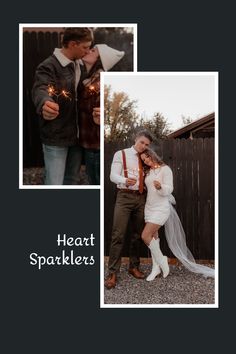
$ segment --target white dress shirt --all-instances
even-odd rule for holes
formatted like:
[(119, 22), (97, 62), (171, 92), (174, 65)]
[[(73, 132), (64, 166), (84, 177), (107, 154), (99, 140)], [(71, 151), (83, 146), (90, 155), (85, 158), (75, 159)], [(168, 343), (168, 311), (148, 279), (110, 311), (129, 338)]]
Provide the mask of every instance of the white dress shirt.
[(126, 158), (127, 172), (129, 178), (134, 178), (138, 179), (134, 186), (129, 186), (129, 188), (128, 189), (125, 183), (126, 183), (126, 178), (124, 175), (124, 168), (122, 155), (122, 151), (120, 150), (115, 153), (113, 159), (111, 167), (110, 180), (116, 184), (118, 188), (123, 189), (138, 190), (139, 188), (139, 159), (137, 151), (132, 147), (130, 148), (124, 149), (125, 154)]

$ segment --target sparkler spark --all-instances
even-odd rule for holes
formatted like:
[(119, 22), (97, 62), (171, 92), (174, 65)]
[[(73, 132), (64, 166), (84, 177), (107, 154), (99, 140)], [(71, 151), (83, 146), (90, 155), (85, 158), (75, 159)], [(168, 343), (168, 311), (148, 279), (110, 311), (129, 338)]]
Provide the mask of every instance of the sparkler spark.
[(58, 96), (62, 95), (64, 97), (69, 99), (70, 101), (71, 99), (70, 95), (71, 97), (71, 95), (69, 91), (63, 90), (62, 90), (60, 95)]
[(56, 95), (56, 91), (54, 87), (52, 85), (48, 85), (48, 93), (50, 97)]
[(53, 85), (48, 85), (48, 89), (47, 90), (50, 97), (56, 96), (56, 100), (58, 103), (58, 99), (61, 95), (62, 96), (66, 99), (69, 99), (71, 102), (71, 94), (68, 90), (67, 92), (64, 88), (61, 92), (58, 92), (56, 89)]
[(100, 84), (98, 83), (97, 85), (91, 84), (93, 85), (89, 85), (88, 90), (89, 88), (89, 92), (91, 95), (98, 94), (99, 94), (100, 90)]
[(139, 168), (134, 168), (132, 169), (128, 169), (127, 172), (128, 170), (128, 175), (131, 175), (131, 178), (134, 176), (136, 179), (139, 175)]

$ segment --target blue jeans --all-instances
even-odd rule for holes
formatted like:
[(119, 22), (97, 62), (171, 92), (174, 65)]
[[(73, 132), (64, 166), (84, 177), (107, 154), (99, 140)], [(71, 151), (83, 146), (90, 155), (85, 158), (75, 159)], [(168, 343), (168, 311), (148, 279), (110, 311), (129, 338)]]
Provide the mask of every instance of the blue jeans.
[(88, 176), (90, 186), (91, 185), (99, 185), (100, 183), (100, 150), (94, 149), (84, 149), (84, 155), (86, 168), (86, 172)]
[(45, 185), (77, 185), (79, 182), (79, 174), (81, 165), (82, 157), (82, 151), (81, 147), (77, 146), (66, 147), (54, 146), (47, 145), (43, 144), (44, 159), (45, 167)]

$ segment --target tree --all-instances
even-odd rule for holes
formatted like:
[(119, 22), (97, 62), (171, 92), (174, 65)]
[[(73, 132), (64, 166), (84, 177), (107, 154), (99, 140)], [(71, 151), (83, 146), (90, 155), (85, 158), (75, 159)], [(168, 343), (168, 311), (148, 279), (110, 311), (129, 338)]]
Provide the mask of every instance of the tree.
[(190, 124), (193, 120), (192, 118), (188, 116), (189, 117), (185, 117), (184, 115), (181, 115), (182, 123), (183, 121), (183, 126)]
[(135, 110), (137, 102), (136, 100), (130, 100), (128, 95), (123, 92), (113, 92), (112, 94), (111, 86), (104, 86), (104, 129), (105, 127), (104, 137), (106, 142), (113, 141), (124, 141), (128, 139), (133, 139), (135, 134), (138, 130), (145, 129), (149, 130), (153, 135), (157, 139), (164, 138), (171, 132), (170, 125), (161, 113), (154, 113), (153, 117), (150, 120), (146, 117), (141, 117), (137, 114)]
[(143, 118), (140, 121), (140, 128), (148, 129), (153, 135), (156, 139), (164, 138), (171, 132), (170, 125), (161, 113), (155, 112), (152, 118), (148, 120)]
[(115, 141), (119, 140), (122, 141), (126, 140), (129, 135), (130, 137), (130, 132), (134, 130), (137, 125), (138, 117), (137, 113), (135, 112), (136, 102), (135, 100), (130, 100), (128, 95), (123, 92), (111, 92), (111, 86), (104, 86), (104, 126), (105, 130), (104, 135), (105, 141)]

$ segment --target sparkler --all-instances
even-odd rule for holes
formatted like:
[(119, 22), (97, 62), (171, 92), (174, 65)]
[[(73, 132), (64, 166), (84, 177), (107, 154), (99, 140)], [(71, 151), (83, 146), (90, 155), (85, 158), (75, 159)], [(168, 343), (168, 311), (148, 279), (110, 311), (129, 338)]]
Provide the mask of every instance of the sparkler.
[[(135, 168), (131, 169), (127, 169), (128, 177), (129, 178), (136, 180), (136, 181), (135, 185), (137, 183), (139, 174), (139, 168)], [(129, 186), (126, 188), (131, 188), (134, 186)]]
[(130, 178), (134, 178), (137, 179), (139, 175), (139, 168), (136, 168), (132, 169), (128, 169), (128, 175)]
[(57, 103), (60, 96), (61, 96), (65, 98), (65, 99), (69, 99), (71, 102), (72, 98), (71, 100), (71, 94), (70, 92), (63, 89), (63, 90), (60, 91), (62, 92), (57, 91), (55, 87), (52, 85), (48, 85), (48, 89), (47, 90), (50, 97), (56, 96), (54, 97), (56, 97), (56, 101)]
[(87, 89), (88, 89), (88, 93), (91, 98), (93, 107), (94, 107), (100, 106), (100, 82), (95, 82), (97, 83), (90, 84)]
[(100, 85), (98, 82), (97, 84), (93, 84), (89, 85), (88, 90), (90, 95), (92, 95), (99, 94), (100, 90)]

